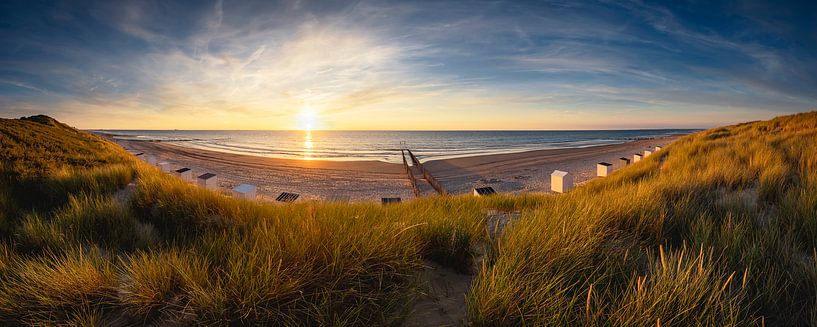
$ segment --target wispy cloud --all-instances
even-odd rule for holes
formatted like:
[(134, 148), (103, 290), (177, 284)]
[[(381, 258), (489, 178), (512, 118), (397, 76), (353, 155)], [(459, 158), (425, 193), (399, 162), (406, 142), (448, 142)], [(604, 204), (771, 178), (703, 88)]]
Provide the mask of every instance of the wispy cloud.
[[(6, 68), (0, 72), (0, 113), (14, 115), (42, 108), (81, 127), (140, 128), (293, 128), (299, 111), (307, 106), (319, 111), (323, 128), (593, 128), (712, 125), (817, 107), (817, 68), (814, 62), (814, 45), (803, 47), (796, 40), (756, 36), (770, 32), (748, 29), (737, 37), (733, 25), (690, 23), (688, 14), (669, 7), (639, 2), (544, 2), (531, 4), (514, 2), (402, 2), (380, 1), (347, 3), (298, 1), (233, 3), (218, 1), (196, 4), (134, 1), (70, 6), (66, 8), (9, 8), (14, 17), (31, 17), (25, 29), (9, 15), (9, 27), (0, 28), (3, 45), (0, 60)], [(779, 34), (788, 31), (775, 21)], [(751, 21), (767, 21), (754, 15)]]

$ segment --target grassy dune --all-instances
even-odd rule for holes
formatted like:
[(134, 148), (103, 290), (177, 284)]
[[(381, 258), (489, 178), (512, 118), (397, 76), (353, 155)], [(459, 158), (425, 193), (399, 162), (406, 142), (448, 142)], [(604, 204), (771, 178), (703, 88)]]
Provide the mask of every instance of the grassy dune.
[[(122, 325), (145, 324), (210, 324), (365, 325), (400, 324), (420, 292), (417, 275), (428, 260), (475, 277), (467, 299), (470, 325), (506, 325), (796, 325), (817, 323), (817, 122), (817, 112), (703, 131), (683, 138), (645, 160), (563, 195), (496, 196), (486, 199), (458, 196), (425, 198), (393, 206), (307, 202), (284, 205), (234, 200), (165, 175), (101, 138), (75, 130), (42, 115), (24, 120), (0, 120), (0, 323), (8, 325), (54, 323)], [(497, 235), (489, 234), (487, 211), (520, 211), (522, 216)], [(477, 255), (485, 255), (480, 267), (472, 268)]]
[(496, 242), (497, 253), (489, 265), (483, 266), (468, 297), (472, 321), (479, 325), (553, 324), (620, 325), (737, 325), (754, 324), (797, 325), (817, 323), (817, 251), (817, 112), (709, 130), (685, 137), (647, 159), (601, 180), (595, 180), (567, 195), (548, 198), (533, 210), (525, 211), (522, 219), (505, 231)]

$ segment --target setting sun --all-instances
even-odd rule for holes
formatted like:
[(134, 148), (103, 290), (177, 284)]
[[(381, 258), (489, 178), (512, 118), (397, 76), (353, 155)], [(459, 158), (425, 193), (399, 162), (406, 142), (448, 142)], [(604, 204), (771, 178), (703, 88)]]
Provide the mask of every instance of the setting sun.
[(313, 108), (308, 106), (304, 106), (301, 110), (297, 117), (298, 130), (299, 129), (306, 131), (310, 131), (318, 128), (318, 118), (317, 111)]

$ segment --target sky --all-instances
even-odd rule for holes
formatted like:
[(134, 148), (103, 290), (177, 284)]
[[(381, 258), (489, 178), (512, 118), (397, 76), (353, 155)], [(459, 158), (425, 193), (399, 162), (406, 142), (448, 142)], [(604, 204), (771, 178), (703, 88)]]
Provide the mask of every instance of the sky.
[(704, 128), (817, 109), (817, 2), (757, 1), (531, 1), (3, 1), (0, 5), (0, 117), (13, 118), (44, 113), (81, 129), (260, 129), (421, 130), (526, 130), (677, 128)]

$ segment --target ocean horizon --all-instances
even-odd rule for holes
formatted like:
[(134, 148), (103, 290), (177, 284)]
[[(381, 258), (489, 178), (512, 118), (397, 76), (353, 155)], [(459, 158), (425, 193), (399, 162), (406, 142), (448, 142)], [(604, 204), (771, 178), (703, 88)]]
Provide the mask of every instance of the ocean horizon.
[(109, 134), (116, 140), (163, 142), (184, 147), (231, 153), (287, 159), (349, 161), (354, 160), (370, 160), (397, 163), (403, 162), (399, 150), (408, 147), (423, 161), (482, 155), (523, 152), (537, 150), (586, 147), (622, 143), (635, 140), (646, 139), (693, 132), (701, 129), (640, 129), (634, 130), (507, 131), (329, 131), (323, 130), (307, 131), (219, 130), (90, 130), (94, 132)]

